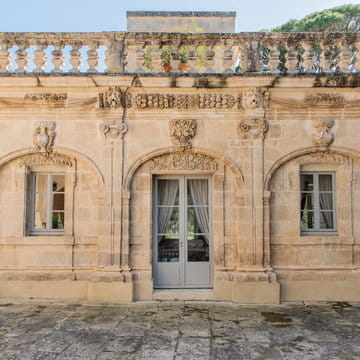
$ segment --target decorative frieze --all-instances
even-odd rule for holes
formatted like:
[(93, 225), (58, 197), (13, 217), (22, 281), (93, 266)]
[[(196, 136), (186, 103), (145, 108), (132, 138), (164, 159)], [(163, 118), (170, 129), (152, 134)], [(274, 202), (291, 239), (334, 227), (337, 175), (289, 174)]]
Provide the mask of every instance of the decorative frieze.
[(330, 132), (332, 127), (334, 126), (335, 122), (334, 120), (326, 119), (322, 119), (318, 120), (314, 120), (313, 125), (314, 130), (312, 135), (312, 139), (315, 146), (327, 147), (328, 146), (333, 142), (334, 138), (334, 134)]
[(108, 124), (104, 123), (100, 125), (100, 130), (103, 134), (105, 138), (109, 137), (111, 138), (115, 138), (119, 136), (120, 134), (122, 138), (123, 138), (128, 129), (128, 127), (125, 122), (120, 122), (122, 123)]
[(228, 94), (154, 94), (141, 93), (136, 95), (135, 100), (136, 107), (139, 109), (233, 109), (236, 103), (236, 97)]
[(197, 124), (195, 120), (185, 119), (178, 119), (169, 121), (169, 132), (172, 142), (176, 145), (182, 148), (187, 148), (191, 147), (191, 141), (196, 134)]
[(122, 91), (120, 87), (116, 86), (112, 87), (110, 87), (104, 92), (99, 94), (99, 107), (102, 108), (130, 108), (131, 106), (131, 94), (129, 94), (125, 91)]
[(213, 157), (203, 154), (199, 153), (187, 152), (177, 152), (158, 156), (152, 160), (152, 168), (155, 170), (191, 170), (212, 171), (216, 171), (218, 166), (218, 165)]
[(346, 101), (344, 96), (340, 94), (334, 93), (317, 93), (313, 94), (309, 94), (305, 96), (304, 101), (306, 104), (310, 105), (314, 105), (323, 103), (330, 104), (344, 104)]
[(48, 156), (51, 152), (53, 147), (56, 134), (55, 130), (56, 126), (56, 121), (36, 121), (33, 125), (33, 141), (36, 148), (36, 152)]
[(269, 128), (268, 124), (264, 119), (254, 118), (252, 119), (239, 121), (238, 128), (239, 135), (241, 139), (253, 139), (251, 140), (260, 139), (264, 139), (265, 135)]
[(318, 163), (323, 163), (338, 164), (349, 165), (350, 161), (349, 158), (343, 155), (337, 153), (333, 153), (328, 151), (319, 151), (302, 156), (297, 159), (297, 163), (301, 164)]
[(70, 159), (63, 155), (55, 153), (54, 153), (49, 156), (44, 156), (37, 154), (33, 154), (29, 156), (26, 156), (20, 159), (19, 164), (19, 166), (46, 165), (59, 165), (72, 167), (72, 162)]
[(24, 95), (24, 100), (37, 101), (53, 102), (54, 101), (63, 101), (67, 99), (67, 94), (65, 93), (29, 93)]

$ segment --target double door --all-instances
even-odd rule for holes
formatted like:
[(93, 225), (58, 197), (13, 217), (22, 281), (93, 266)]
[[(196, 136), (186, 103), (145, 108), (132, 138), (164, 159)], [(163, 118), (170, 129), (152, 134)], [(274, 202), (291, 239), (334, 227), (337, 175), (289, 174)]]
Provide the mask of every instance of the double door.
[(211, 241), (211, 231), (210, 210), (209, 181), (207, 177), (176, 176), (159, 176), (154, 179), (154, 210), (153, 267), (154, 283), (156, 288), (211, 288), (211, 254), (212, 250)]

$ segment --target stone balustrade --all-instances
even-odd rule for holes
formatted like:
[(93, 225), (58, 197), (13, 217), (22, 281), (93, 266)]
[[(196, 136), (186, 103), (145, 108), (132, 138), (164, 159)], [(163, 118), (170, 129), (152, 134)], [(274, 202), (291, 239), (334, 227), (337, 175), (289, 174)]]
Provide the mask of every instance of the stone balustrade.
[(214, 34), (142, 33), (110, 32), (100, 33), (0, 33), (0, 75), (17, 74), (63, 74), (134, 73), (250, 73), (284, 75), (293, 74), (341, 74), (358, 73), (360, 69), (360, 34), (340, 33), (260, 33)]

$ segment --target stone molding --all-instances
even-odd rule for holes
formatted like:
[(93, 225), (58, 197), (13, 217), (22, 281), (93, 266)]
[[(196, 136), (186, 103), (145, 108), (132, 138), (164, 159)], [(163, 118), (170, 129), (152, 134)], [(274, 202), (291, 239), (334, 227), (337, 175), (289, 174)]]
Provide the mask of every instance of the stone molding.
[(33, 141), (36, 148), (36, 152), (48, 156), (51, 152), (53, 147), (56, 134), (55, 130), (56, 126), (56, 121), (37, 121), (33, 123)]
[(340, 94), (334, 93), (317, 93), (313, 94), (309, 94), (305, 96), (304, 101), (306, 104), (311, 105), (324, 104), (322, 103), (329, 104), (344, 104), (346, 101), (344, 96)]
[(177, 119), (169, 121), (169, 134), (172, 141), (175, 145), (180, 147), (184, 149), (192, 147), (191, 140), (195, 137), (197, 128), (197, 124), (195, 120), (187, 119)]
[(38, 154), (34, 154), (22, 157), (19, 162), (19, 166), (43, 165), (58, 165), (72, 167), (72, 160), (67, 157), (63, 155), (56, 153), (54, 153), (49, 156), (43, 156)]
[(334, 134), (330, 132), (332, 128), (335, 124), (335, 121), (330, 119), (321, 119), (319, 120), (314, 120), (313, 122), (313, 126), (314, 130), (312, 135), (312, 139), (313, 143), (315, 146), (326, 147), (330, 146), (331, 144), (334, 140)]
[(24, 95), (24, 100), (37, 101), (43, 101), (50, 102), (59, 101), (63, 101), (67, 99), (67, 94), (65, 93), (29, 93)]
[(212, 171), (217, 171), (218, 165), (214, 158), (210, 156), (204, 154), (191, 152), (176, 152), (174, 153), (164, 154), (152, 159), (152, 164), (151, 166), (152, 170), (189, 170)]
[(105, 138), (117, 138), (120, 134), (122, 139), (128, 130), (128, 125), (124, 122), (120, 122), (122, 123), (108, 124), (104, 123), (100, 125), (100, 130), (103, 134)]
[(129, 94), (125, 91), (122, 91), (120, 87), (118, 86), (113, 86), (115, 87), (110, 87), (105, 91), (104, 92), (99, 94), (99, 107), (102, 108), (130, 108), (132, 104), (131, 99), (131, 94)]
[(337, 153), (333, 153), (328, 151), (318, 151), (320, 152), (309, 153), (311, 154), (304, 155), (295, 160), (297, 161), (296, 162), (301, 165), (312, 163), (325, 163), (336, 164), (349, 165), (350, 161), (349, 158), (343, 155)]
[(268, 131), (269, 127), (267, 122), (263, 119), (262, 119), (255, 118), (247, 120), (243, 120), (238, 123), (238, 129), (239, 135), (241, 139), (249, 139), (254, 140), (259, 139), (263, 140), (265, 137), (265, 133)]

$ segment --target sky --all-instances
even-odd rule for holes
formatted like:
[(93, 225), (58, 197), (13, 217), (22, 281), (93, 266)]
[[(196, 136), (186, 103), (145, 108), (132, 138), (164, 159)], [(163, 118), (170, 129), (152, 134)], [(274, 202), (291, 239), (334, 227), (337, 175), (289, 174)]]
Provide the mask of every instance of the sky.
[(346, 4), (360, 4), (360, 1), (316, 0), (258, 0), (254, 1), (244, 0), (165, 0), (130, 0), (63, 0), (59, 1), (45, 0), (0, 0), (2, 17), (0, 24), (0, 32), (87, 32), (110, 31), (126, 31), (126, 11), (225, 11), (237, 11), (236, 32), (245, 32), (258, 31), (262, 29), (269, 29), (282, 24), (292, 18), (299, 19), (313, 12)]

